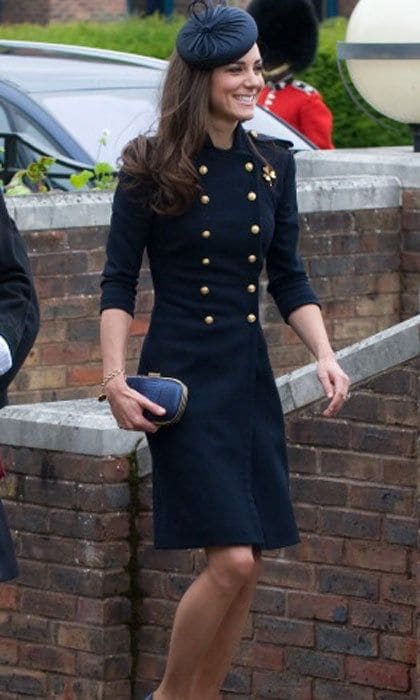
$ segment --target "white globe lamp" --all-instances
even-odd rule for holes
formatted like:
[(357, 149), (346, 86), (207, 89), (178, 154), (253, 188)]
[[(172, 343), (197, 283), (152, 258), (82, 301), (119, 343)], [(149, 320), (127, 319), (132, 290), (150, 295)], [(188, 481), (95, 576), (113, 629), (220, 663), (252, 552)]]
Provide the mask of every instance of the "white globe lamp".
[(384, 115), (398, 121), (411, 125), (414, 131), (415, 150), (420, 152), (420, 0), (359, 0), (350, 18), (345, 42), (339, 42), (338, 57), (346, 61), (348, 70), (353, 83), (358, 91), (369, 104)]

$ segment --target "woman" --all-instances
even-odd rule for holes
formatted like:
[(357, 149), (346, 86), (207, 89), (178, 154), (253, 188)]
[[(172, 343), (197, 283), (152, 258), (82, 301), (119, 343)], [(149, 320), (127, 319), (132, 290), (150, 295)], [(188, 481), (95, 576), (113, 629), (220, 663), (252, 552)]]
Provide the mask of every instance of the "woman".
[[(270, 291), (284, 316), (319, 360), (319, 377), (331, 401), (325, 415), (335, 415), (347, 394), (349, 381), (337, 363), (327, 337), (316, 298), (309, 285), (296, 248), (298, 235), (293, 160), (284, 144), (256, 135), (248, 136), (240, 124), (252, 117), (263, 82), (255, 21), (238, 8), (210, 7), (189, 19), (180, 32), (163, 90), (161, 117), (156, 138), (138, 138), (124, 150), (121, 183), (115, 195), (103, 285), (101, 330), (104, 370), (104, 389), (119, 427), (147, 431), (153, 459), (154, 530), (156, 548), (205, 548), (207, 565), (182, 598), (175, 617), (166, 671), (152, 700), (214, 700), (218, 695), (246, 620), (260, 570), (262, 550), (296, 544), (298, 535), (288, 493), (287, 465), (281, 408), (258, 317), (258, 277), (266, 257)], [(155, 302), (150, 327), (142, 349), (139, 373), (157, 372), (183, 380), (190, 390), (185, 414), (177, 425), (159, 429), (143, 415), (146, 408), (159, 417), (161, 408), (129, 389), (124, 379), (125, 354), (143, 248), (147, 247), (155, 291)]]

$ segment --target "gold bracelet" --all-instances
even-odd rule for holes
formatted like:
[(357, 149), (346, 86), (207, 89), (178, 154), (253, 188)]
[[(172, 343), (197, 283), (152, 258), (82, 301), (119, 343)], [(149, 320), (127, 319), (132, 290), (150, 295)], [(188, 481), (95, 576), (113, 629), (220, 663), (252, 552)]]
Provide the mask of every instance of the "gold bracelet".
[(107, 384), (114, 378), (121, 374), (125, 374), (125, 369), (119, 368), (111, 371), (105, 376), (102, 382), (101, 387), (101, 392), (97, 400), (101, 402), (106, 400), (107, 396), (104, 390)]

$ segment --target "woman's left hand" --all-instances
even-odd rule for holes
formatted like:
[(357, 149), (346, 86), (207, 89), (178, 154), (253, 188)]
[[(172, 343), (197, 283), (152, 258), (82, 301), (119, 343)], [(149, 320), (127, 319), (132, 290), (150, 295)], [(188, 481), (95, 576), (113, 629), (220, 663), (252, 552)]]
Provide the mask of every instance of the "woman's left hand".
[(327, 408), (324, 410), (323, 415), (329, 417), (336, 415), (339, 411), (349, 395), (350, 379), (342, 369), (333, 355), (331, 357), (319, 359), (317, 365), (317, 372), (318, 378), (322, 385), (328, 398), (331, 400)]

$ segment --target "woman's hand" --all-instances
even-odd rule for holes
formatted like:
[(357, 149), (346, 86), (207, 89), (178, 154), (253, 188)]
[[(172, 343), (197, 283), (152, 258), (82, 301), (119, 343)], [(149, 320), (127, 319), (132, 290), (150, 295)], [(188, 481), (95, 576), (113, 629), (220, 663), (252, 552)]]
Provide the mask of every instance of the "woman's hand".
[(323, 413), (324, 416), (330, 417), (336, 415), (349, 395), (348, 391), (350, 384), (350, 380), (338, 363), (333, 355), (328, 357), (319, 359), (317, 363), (317, 372), (318, 378), (322, 385), (327, 396), (331, 400), (328, 406)]
[(166, 413), (165, 409), (132, 389), (128, 386), (124, 379), (120, 376), (112, 380), (107, 387), (107, 395), (111, 410), (116, 420), (119, 427), (126, 430), (132, 430), (156, 433), (159, 427), (145, 418), (143, 414), (143, 410), (147, 410), (154, 414), (162, 416)]

